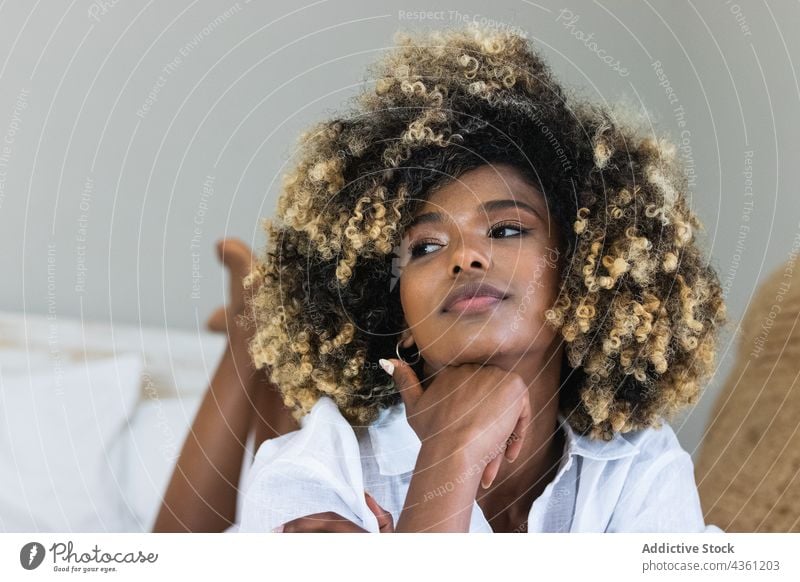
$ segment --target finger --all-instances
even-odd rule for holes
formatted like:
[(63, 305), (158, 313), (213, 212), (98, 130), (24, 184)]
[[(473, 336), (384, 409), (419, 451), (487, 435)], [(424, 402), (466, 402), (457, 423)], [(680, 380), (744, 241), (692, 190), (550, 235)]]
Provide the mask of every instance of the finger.
[(326, 520), (305, 518), (301, 518), (287, 523), (281, 533), (368, 533), (364, 530), (351, 522), (342, 522), (330, 520)]
[(423, 390), (417, 377), (414, 371), (405, 361), (394, 359), (382, 359), (378, 362), (384, 370), (392, 377), (402, 398), (407, 410), (411, 410), (416, 402), (423, 395)]
[(391, 513), (380, 506), (372, 496), (365, 492), (366, 503), (377, 519), (380, 533), (393, 533), (394, 531), (393, 517)]
[(502, 455), (498, 454), (486, 466), (482, 475), (481, 482), (482, 489), (488, 489), (495, 479), (499, 471), (500, 465), (503, 459)]
[(326, 513), (315, 514), (298, 518), (284, 524), (283, 533), (366, 533), (366, 531), (354, 523), (333, 512), (324, 512)]
[(531, 420), (532, 415), (529, 396), (526, 392), (523, 396), (523, 402), (522, 409), (514, 430), (509, 438), (509, 442), (505, 452), (505, 458), (510, 462), (514, 462), (521, 452), (523, 443)]

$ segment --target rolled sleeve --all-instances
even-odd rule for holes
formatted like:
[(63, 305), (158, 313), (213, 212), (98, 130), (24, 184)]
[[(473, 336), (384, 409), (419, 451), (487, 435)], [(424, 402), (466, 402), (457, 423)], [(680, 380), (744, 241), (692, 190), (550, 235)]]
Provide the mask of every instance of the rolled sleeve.
[(279, 460), (272, 463), (268, 463), (255, 474), (246, 492), (243, 506), (240, 532), (269, 532), (279, 530), (286, 523), (298, 518), (319, 513), (333, 512), (361, 527), (365, 527), (363, 520), (350, 508), (355, 499), (344, 500), (341, 493), (348, 489), (347, 484), (339, 482), (319, 472), (319, 467), (310, 467), (308, 462), (300, 464), (284, 460)]
[(323, 396), (315, 405), (310, 413), (302, 421), (301, 429), (278, 438), (265, 441), (258, 450), (245, 488), (239, 532), (264, 532), (279, 531), (284, 524), (298, 518), (320, 513), (333, 512), (368, 531), (379, 531), (377, 520), (366, 504), (364, 496), (364, 480), (359, 445), (353, 429), (341, 415), (332, 400)]

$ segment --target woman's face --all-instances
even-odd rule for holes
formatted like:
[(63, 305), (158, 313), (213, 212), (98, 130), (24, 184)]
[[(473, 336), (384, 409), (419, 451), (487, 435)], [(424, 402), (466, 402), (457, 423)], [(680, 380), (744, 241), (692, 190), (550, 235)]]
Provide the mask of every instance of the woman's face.
[(400, 249), (400, 296), (408, 331), (403, 337), (403, 346), (420, 349), (428, 372), (434, 373), (445, 366), (469, 363), (495, 364), (512, 370), (524, 358), (533, 354), (543, 355), (556, 339), (556, 332), (544, 324), (544, 312), (553, 305), (560, 289), (558, 238), (555, 223), (550, 220), (545, 199), (541, 192), (525, 180), (520, 172), (510, 165), (496, 164), (473, 169), (434, 192), (418, 209), (412, 224), (406, 231)]

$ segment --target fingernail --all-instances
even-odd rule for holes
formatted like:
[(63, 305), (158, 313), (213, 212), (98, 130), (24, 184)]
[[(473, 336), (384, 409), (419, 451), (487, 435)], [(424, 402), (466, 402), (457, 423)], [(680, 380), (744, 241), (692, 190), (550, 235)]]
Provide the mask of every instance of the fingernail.
[(388, 375), (392, 376), (394, 372), (394, 365), (389, 361), (385, 359), (379, 359), (379, 364), (382, 368)]
[(284, 529), (284, 525), (280, 525), (272, 529), (272, 533), (283, 533)]

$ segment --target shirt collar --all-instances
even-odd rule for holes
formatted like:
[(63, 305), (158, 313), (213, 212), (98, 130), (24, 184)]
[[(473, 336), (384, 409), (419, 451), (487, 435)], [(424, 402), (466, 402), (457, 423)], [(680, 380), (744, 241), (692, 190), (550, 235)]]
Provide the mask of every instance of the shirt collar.
[(638, 447), (631, 443), (624, 434), (615, 433), (611, 441), (598, 440), (577, 434), (563, 415), (558, 413), (558, 422), (566, 434), (565, 450), (568, 456), (576, 455), (595, 460), (613, 460), (633, 455), (638, 453)]
[(368, 427), (374, 456), (381, 475), (397, 475), (413, 471), (421, 447), (421, 443), (417, 435), (407, 422), (404, 404), (400, 403), (386, 409), (382, 410), (377, 420)]
[[(413, 472), (421, 446), (420, 440), (407, 422), (404, 405), (401, 403), (386, 409), (382, 410), (377, 420), (369, 426), (369, 433), (376, 462), (382, 475), (397, 475)], [(563, 415), (558, 413), (559, 426), (565, 431), (565, 453), (567, 458), (573, 455), (584, 457), (588, 459), (609, 461), (637, 454), (639, 449), (622, 434), (616, 433), (611, 441), (594, 440), (575, 432)]]

